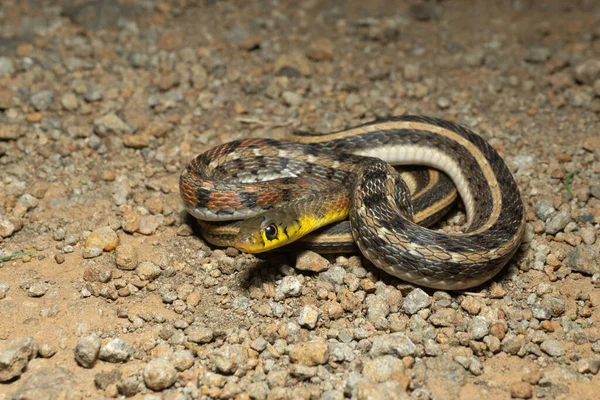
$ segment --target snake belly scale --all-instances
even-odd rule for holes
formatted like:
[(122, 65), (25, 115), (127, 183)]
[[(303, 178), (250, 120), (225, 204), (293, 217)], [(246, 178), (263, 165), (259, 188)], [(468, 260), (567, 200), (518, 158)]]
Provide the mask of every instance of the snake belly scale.
[[(522, 239), (525, 223), (523, 205), (517, 184), (499, 154), (482, 138), (465, 127), (445, 120), (416, 116), (404, 116), (372, 122), (331, 134), (299, 134), (291, 141), (277, 141), (269, 139), (243, 139), (218, 146), (195, 158), (183, 171), (180, 180), (180, 193), (187, 209), (197, 219), (205, 221), (247, 220), (241, 223), (234, 244), (243, 250), (260, 252), (283, 238), (293, 237), (297, 230), (303, 235), (305, 215), (312, 211), (310, 219), (314, 229), (349, 216), (352, 235), (358, 248), (374, 265), (392, 275), (421, 286), (449, 290), (460, 290), (479, 285), (495, 276), (515, 253)], [(409, 188), (390, 165), (421, 165), (441, 170), (452, 180), (463, 202), (467, 217), (467, 229), (462, 234), (450, 234), (429, 229), (417, 223)]]

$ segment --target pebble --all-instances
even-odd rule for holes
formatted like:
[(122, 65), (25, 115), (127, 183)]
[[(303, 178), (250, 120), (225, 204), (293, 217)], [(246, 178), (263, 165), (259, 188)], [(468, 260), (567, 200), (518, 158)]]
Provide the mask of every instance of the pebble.
[(28, 288), (27, 293), (29, 297), (41, 297), (45, 295), (48, 289), (48, 288), (45, 283), (41, 282), (35, 282)]
[(31, 337), (18, 337), (0, 343), (0, 382), (6, 382), (20, 376), (28, 365), (29, 361), (37, 355), (37, 346)]
[(97, 134), (105, 134), (110, 132), (119, 133), (131, 133), (132, 130), (131, 127), (121, 120), (115, 113), (110, 113), (94, 120), (94, 128)]
[(1, 214), (0, 215), (0, 237), (5, 238), (6, 238), (12, 235), (15, 231), (15, 225), (9, 220)]
[(169, 388), (175, 383), (177, 375), (177, 370), (171, 363), (166, 360), (158, 358), (152, 360), (144, 367), (143, 376), (145, 385), (152, 390), (159, 391)]
[(572, 220), (569, 211), (560, 211), (551, 215), (546, 223), (546, 227), (545, 232), (549, 234), (555, 234), (564, 229)]
[(189, 326), (185, 331), (188, 340), (192, 342), (201, 344), (204, 343), (208, 343), (213, 340), (214, 334), (212, 330), (206, 327), (196, 326)]
[(310, 65), (308, 60), (302, 55), (298, 53), (293, 53), (291, 54), (282, 54), (275, 60), (274, 65), (275, 74), (292, 77), (306, 76), (310, 75), (311, 71)]
[(10, 287), (8, 284), (1, 282), (0, 283), (0, 300), (5, 298), (8, 291), (9, 291)]
[(406, 334), (399, 332), (395, 332), (395, 333), (378, 336), (373, 339), (373, 343), (369, 355), (373, 358), (385, 355), (394, 355), (398, 357), (415, 356), (417, 348), (413, 342)]
[(98, 336), (94, 335), (89, 335), (83, 337), (79, 339), (74, 350), (76, 362), (81, 366), (85, 368), (92, 368), (96, 361), (98, 357), (100, 350), (101, 344), (101, 340)]
[(540, 308), (546, 311), (552, 317), (558, 317), (565, 313), (566, 307), (565, 302), (559, 298), (553, 297), (545, 297), (540, 303)]
[(18, 139), (23, 136), (24, 136), (26, 131), (23, 129), (19, 129), (16, 125), (12, 125), (0, 124), (0, 140), (14, 140)]
[(103, 99), (103, 95), (102, 91), (97, 88), (90, 87), (83, 95), (84, 99), (88, 102), (94, 102), (99, 101)]
[(218, 349), (212, 354), (211, 358), (217, 370), (218, 371), (224, 374), (232, 374), (236, 372), (238, 368), (244, 365), (247, 361), (248, 356), (246, 351), (242, 350), (241, 346), (236, 344), (232, 345), (225, 344)]
[(146, 135), (142, 134), (127, 134), (123, 136), (123, 145), (126, 147), (136, 149), (142, 149), (149, 146), (150, 142), (150, 138)]
[(140, 220), (139, 229), (138, 227), (138, 232), (145, 235), (151, 235), (155, 233), (158, 228), (160, 224), (158, 218), (154, 215), (148, 215), (146, 216), (142, 216)]
[(13, 215), (18, 218), (23, 217), (26, 213), (28, 211), (34, 208), (39, 204), (39, 200), (35, 197), (30, 194), (26, 193), (19, 198), (13, 210)]
[(536, 202), (534, 207), (537, 218), (543, 221), (546, 221), (550, 215), (551, 215), (556, 211), (555, 209), (549, 201), (542, 199)]
[(31, 104), (36, 111), (44, 111), (48, 109), (54, 99), (55, 93), (50, 90), (44, 90), (39, 92), (38, 92), (31, 96), (30, 101)]
[(132, 244), (122, 243), (117, 246), (116, 251), (116, 259), (115, 261), (118, 268), (124, 270), (135, 270), (138, 264), (138, 252), (136, 247)]
[(549, 355), (553, 357), (560, 357), (565, 354), (565, 350), (563, 345), (560, 341), (552, 339), (547, 339), (541, 343), (540, 347), (542, 351)]
[(288, 297), (295, 297), (300, 295), (302, 290), (302, 284), (299, 279), (295, 276), (285, 276), (281, 281), (277, 287), (276, 291), (280, 294), (287, 298)]
[(79, 107), (79, 101), (76, 95), (70, 92), (68, 92), (63, 95), (61, 99), (61, 104), (65, 110), (72, 111), (77, 110)]
[(258, 337), (250, 343), (250, 347), (258, 352), (260, 352), (264, 351), (269, 343), (262, 337)]
[(478, 340), (482, 339), (489, 334), (489, 323), (482, 317), (475, 317), (471, 320), (471, 324), (469, 330), (473, 339)]
[(437, 106), (441, 109), (444, 110), (448, 109), (449, 108), (451, 104), (451, 100), (449, 98), (445, 97), (439, 97), (436, 101)]
[(13, 62), (9, 57), (1, 56), (0, 57), (0, 75), (9, 75), (15, 73), (15, 68)]
[(99, 358), (104, 361), (114, 363), (119, 363), (128, 361), (132, 355), (133, 349), (129, 343), (122, 339), (117, 337), (111, 340), (102, 347), (99, 354)]
[(574, 67), (573, 71), (575, 79), (579, 82), (583, 83), (587, 85), (592, 85), (596, 80), (600, 78), (600, 59), (590, 59), (579, 64)]
[(595, 358), (590, 359), (588, 363), (589, 363), (589, 370), (592, 374), (597, 375), (600, 371), (600, 358), (599, 358), (593, 357)]
[(388, 302), (384, 299), (376, 298), (371, 299), (367, 298), (367, 317), (368, 321), (372, 323), (376, 328), (381, 329), (385, 329), (388, 327), (388, 323), (387, 319), (386, 319), (390, 312), (390, 306)]
[(555, 91), (561, 91), (572, 86), (573, 86), (574, 82), (573, 78), (569, 72), (562, 71), (554, 74), (550, 77), (550, 83)]
[(106, 226), (95, 230), (90, 234), (84, 243), (84, 247), (87, 249), (99, 249), (108, 252), (114, 250), (117, 246), (119, 242), (118, 236), (114, 230), (108, 226)]
[(310, 43), (307, 53), (308, 58), (314, 61), (318, 62), (325, 61), (329, 61), (333, 59), (333, 54), (334, 48), (333, 44), (328, 38), (322, 38)]
[(39, 346), (38, 353), (38, 354), (41, 358), (45, 358), (47, 359), (52, 357), (56, 354), (57, 350), (57, 348), (52, 344), (46, 343), (44, 343)]
[(142, 262), (137, 268), (136, 273), (141, 280), (148, 281), (152, 281), (158, 277), (161, 273), (160, 267), (155, 264), (151, 262)]
[(521, 349), (524, 344), (523, 340), (511, 334), (506, 336), (502, 341), (502, 349), (505, 353), (516, 355)]
[(267, 399), (267, 395), (271, 392), (266, 382), (252, 382), (247, 388), (247, 392), (248, 396), (252, 399), (261, 400)]
[(302, 308), (298, 319), (298, 323), (303, 327), (310, 329), (315, 329), (319, 316), (319, 312), (317, 308), (311, 305), (307, 305)]
[(329, 352), (329, 348), (326, 342), (318, 340), (318, 341), (296, 343), (290, 351), (289, 355), (292, 362), (306, 366), (313, 366), (322, 365), (328, 362), (330, 353)]
[(543, 375), (542, 372), (536, 369), (532, 369), (529, 373), (522, 375), (521, 380), (528, 383), (532, 385), (536, 385), (539, 382)]
[(525, 57), (525, 60), (532, 63), (541, 63), (546, 62), (550, 58), (551, 54), (551, 50), (545, 47), (538, 46), (528, 47)]
[(290, 374), (299, 380), (303, 381), (308, 380), (316, 376), (318, 370), (316, 367), (312, 367), (300, 364), (291, 364), (289, 367)]
[(532, 385), (526, 382), (515, 382), (510, 387), (510, 392), (511, 398), (525, 399), (529, 399), (533, 397), (533, 389)]
[(495, 353), (499, 352), (501, 348), (501, 344), (500, 339), (495, 336), (491, 335), (490, 335), (483, 337), (483, 341), (489, 351), (495, 354)]
[(475, 297), (470, 296), (466, 296), (461, 303), (461, 308), (462, 308), (470, 314), (472, 315), (476, 315), (480, 312), (482, 305), (482, 304), (481, 300)]
[(596, 241), (596, 234), (594, 228), (590, 227), (587, 227), (579, 229), (579, 235), (582, 239), (585, 244), (589, 245), (593, 245)]
[(366, 362), (361, 373), (371, 382), (376, 383), (384, 382), (396, 377), (404, 372), (404, 364), (402, 360), (392, 355), (385, 355)]
[(403, 73), (404, 77), (407, 81), (416, 82), (420, 80), (421, 76), (421, 71), (419, 65), (415, 64), (405, 64), (403, 67)]
[(412, 315), (423, 309), (428, 307), (431, 303), (431, 297), (420, 288), (416, 288), (408, 294), (404, 300), (403, 305), (403, 309), (407, 314)]
[(569, 252), (567, 255), (566, 265), (574, 271), (583, 273), (589, 275), (600, 273), (600, 251), (595, 247), (591, 245), (579, 245)]
[(11, 108), (13, 105), (13, 91), (7, 88), (0, 87), (0, 110), (5, 110)]
[(467, 377), (467, 373), (464, 367), (447, 355), (443, 355), (438, 357), (427, 359), (425, 362), (425, 384), (432, 393), (432, 398), (453, 398), (454, 396), (466, 382)]
[(170, 291), (164, 292), (161, 296), (163, 302), (167, 304), (171, 304), (175, 302), (178, 298), (178, 293), (172, 290)]
[(323, 281), (328, 282), (334, 285), (344, 285), (344, 278), (346, 275), (346, 270), (342, 267), (338, 266), (334, 266), (329, 269), (319, 274), (319, 279)]
[(302, 271), (321, 272), (326, 270), (329, 266), (329, 262), (326, 258), (321, 255), (310, 250), (305, 250), (300, 252), (296, 258), (296, 269)]
[(96, 247), (85, 247), (82, 252), (82, 257), (86, 259), (89, 259), (99, 257), (103, 252), (102, 248)]

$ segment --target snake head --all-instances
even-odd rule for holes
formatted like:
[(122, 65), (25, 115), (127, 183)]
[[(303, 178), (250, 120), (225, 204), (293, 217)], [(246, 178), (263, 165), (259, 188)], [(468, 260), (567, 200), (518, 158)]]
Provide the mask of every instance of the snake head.
[(280, 247), (293, 241), (302, 236), (298, 234), (301, 226), (299, 221), (295, 220), (290, 214), (280, 210), (276, 211), (269, 211), (261, 215), (245, 220), (241, 225), (233, 246), (240, 250), (249, 253), (259, 253)]

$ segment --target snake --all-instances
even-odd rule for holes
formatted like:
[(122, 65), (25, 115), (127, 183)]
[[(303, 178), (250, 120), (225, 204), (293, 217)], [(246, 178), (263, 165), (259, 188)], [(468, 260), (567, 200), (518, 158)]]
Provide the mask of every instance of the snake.
[[(180, 193), (187, 211), (198, 220), (211, 224), (236, 224), (237, 233), (230, 243), (244, 252), (257, 253), (283, 246), (330, 224), (348, 219), (353, 242), (365, 258), (386, 273), (416, 285), (441, 290), (463, 290), (480, 285), (498, 274), (520, 247), (525, 228), (524, 206), (518, 186), (508, 167), (495, 149), (479, 135), (457, 123), (433, 117), (407, 115), (377, 120), (340, 131), (325, 134), (304, 132), (295, 133), (293, 140), (257, 139), (253, 138), (241, 139), (218, 146), (194, 158), (183, 170), (180, 179)], [(462, 232), (443, 232), (420, 225), (415, 212), (433, 216), (444, 213), (443, 201), (431, 203), (437, 210), (428, 210), (427, 205), (416, 209), (411, 197), (411, 188), (392, 165), (418, 165), (441, 171), (451, 180), (462, 201), (466, 215), (466, 225)]]

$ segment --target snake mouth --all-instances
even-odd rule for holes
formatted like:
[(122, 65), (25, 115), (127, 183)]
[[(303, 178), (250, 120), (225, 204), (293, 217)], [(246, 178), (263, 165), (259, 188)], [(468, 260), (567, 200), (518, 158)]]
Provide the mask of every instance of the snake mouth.
[(233, 245), (239, 250), (248, 253), (260, 253), (269, 250), (271, 247), (266, 244), (269, 242), (265, 236), (264, 231), (267, 221), (265, 214), (261, 215), (244, 220), (241, 224)]
[(234, 243), (234, 247), (241, 251), (248, 253), (259, 253), (265, 251), (265, 246), (259, 229), (253, 229), (250, 227), (242, 225), (235, 239)]

